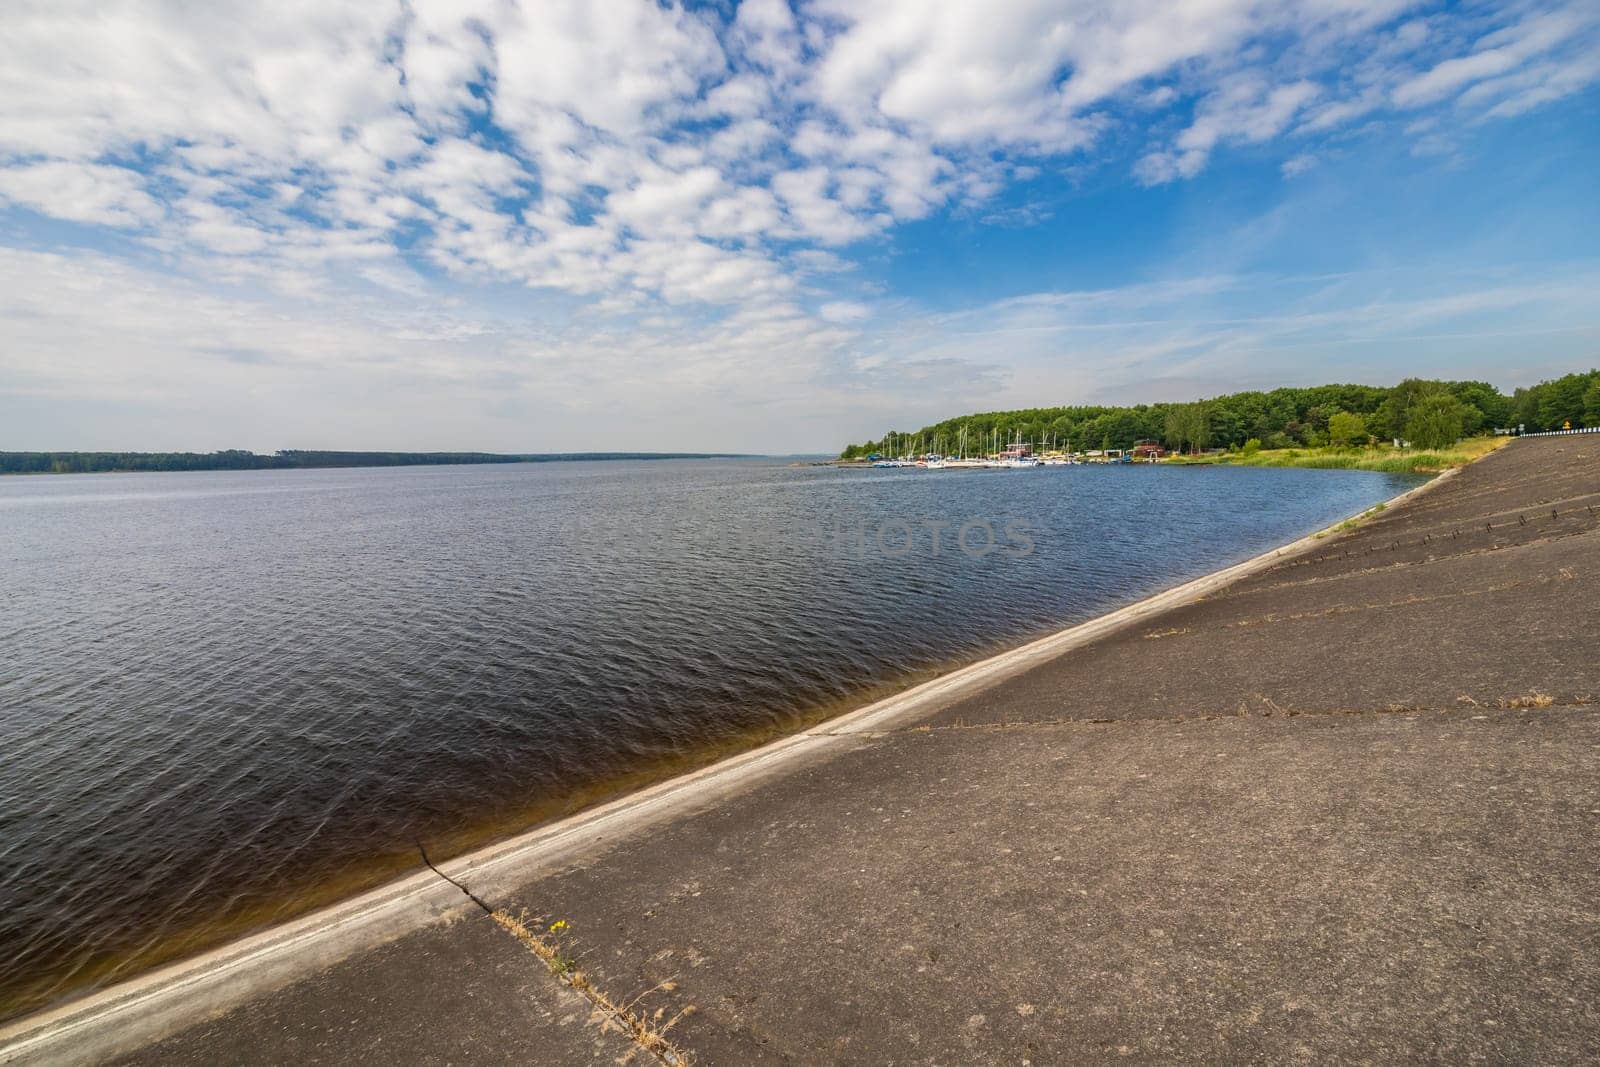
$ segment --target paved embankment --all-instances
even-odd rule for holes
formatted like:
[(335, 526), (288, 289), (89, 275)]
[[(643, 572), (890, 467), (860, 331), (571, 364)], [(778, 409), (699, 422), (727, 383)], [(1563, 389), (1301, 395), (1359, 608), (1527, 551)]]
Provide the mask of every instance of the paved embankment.
[[(1401, 505), (1237, 581), (986, 686), (935, 690), (907, 714), (850, 717), (789, 744), (783, 772), (707, 778), (663, 817), (619, 812), (582, 845), (509, 874), (492, 859), (445, 866), (485, 901), (432, 906), (450, 919), (348, 957), (126, 1056), (124, 1063), (299, 1062), (653, 1062), (685, 1051), (698, 1063), (1072, 1063), (1090, 1061), (1581, 1061), (1600, 1045), (1600, 685), (1600, 437), (1519, 441)], [(30, 1058), (117, 1048), (106, 1027), (139, 1033), (137, 1013), (77, 1016), (75, 1037), (35, 1030)], [(608, 996), (639, 1027), (667, 1028), (664, 1042), (641, 1041), (593, 1000)], [(539, 955), (556, 951), (583, 971), (589, 993), (561, 983)], [(527, 914), (533, 935), (517, 937), (504, 918)]]

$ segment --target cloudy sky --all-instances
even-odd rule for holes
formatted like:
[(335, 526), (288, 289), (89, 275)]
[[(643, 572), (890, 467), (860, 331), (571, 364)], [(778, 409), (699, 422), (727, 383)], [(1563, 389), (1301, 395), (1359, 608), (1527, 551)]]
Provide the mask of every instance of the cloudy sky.
[(1420, 4), (1400, 0), (1009, 0), (672, 4), (643, 0), (408, 0), (404, 3), (6, 0), (0, 44), (0, 449), (371, 448), (821, 450), (962, 411), (1055, 403), (1179, 398), (1288, 383), (1391, 382), (1412, 374), (1486, 378), (1507, 387), (1600, 362), (1600, 2)]

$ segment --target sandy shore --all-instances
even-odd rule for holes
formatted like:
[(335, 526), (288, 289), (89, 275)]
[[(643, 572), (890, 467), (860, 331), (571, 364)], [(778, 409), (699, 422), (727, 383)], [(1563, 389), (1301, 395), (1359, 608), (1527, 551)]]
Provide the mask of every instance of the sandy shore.
[[(1598, 727), (1588, 699), (1600, 686), (1596, 442), (1557, 438), (1523, 442), (1425, 486), (1356, 530), (1303, 541), (931, 682), (802, 733), (440, 866), (492, 911), (570, 924), (540, 934), (618, 1005), (656, 986), (621, 1020), (609, 1016), (452, 883), (427, 871), (304, 919), (0, 1030), (0, 1062), (99, 1062), (137, 1050), (136, 1062), (428, 1059), (567, 1062), (662, 1054), (668, 1043), (704, 1063), (1224, 1058), (1559, 1058), (1596, 1040), (1594, 958), (1577, 955), (1599, 878), (1577, 857), (1593, 846)], [(641, 1050), (625, 1023), (656, 1013), (677, 1023), (658, 1048)]]

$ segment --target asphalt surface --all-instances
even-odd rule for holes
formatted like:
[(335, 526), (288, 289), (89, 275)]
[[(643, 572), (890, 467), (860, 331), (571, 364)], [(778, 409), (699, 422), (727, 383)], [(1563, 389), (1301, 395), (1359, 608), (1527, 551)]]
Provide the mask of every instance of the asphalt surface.
[[(1101, 1062), (1596, 1062), (1600, 1034), (1600, 578), (1600, 435), (1516, 441), (1423, 495), (1198, 603), (1172, 610), (940, 708), (918, 723), (853, 737), (813, 761), (487, 896), (487, 907), (522, 917), (599, 989), (697, 1063), (1038, 1064)], [(489, 915), (472, 906), (450, 923), (411, 933), (145, 1048), (121, 1063), (516, 1063), (661, 1062)]]

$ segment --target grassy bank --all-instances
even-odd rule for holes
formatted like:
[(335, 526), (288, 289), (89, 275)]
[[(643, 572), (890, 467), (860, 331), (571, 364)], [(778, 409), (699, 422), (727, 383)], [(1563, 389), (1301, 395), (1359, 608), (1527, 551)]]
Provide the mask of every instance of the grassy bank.
[(1508, 437), (1477, 437), (1463, 440), (1449, 450), (1433, 451), (1398, 449), (1384, 444), (1358, 448), (1338, 448), (1334, 447), (1242, 450), (1199, 456), (1176, 456), (1165, 461), (1177, 464), (1204, 464), (1264, 467), (1295, 467), (1325, 469), (1348, 469), (1398, 473), (1433, 473), (1465, 465), (1503, 446), (1513, 439)]

